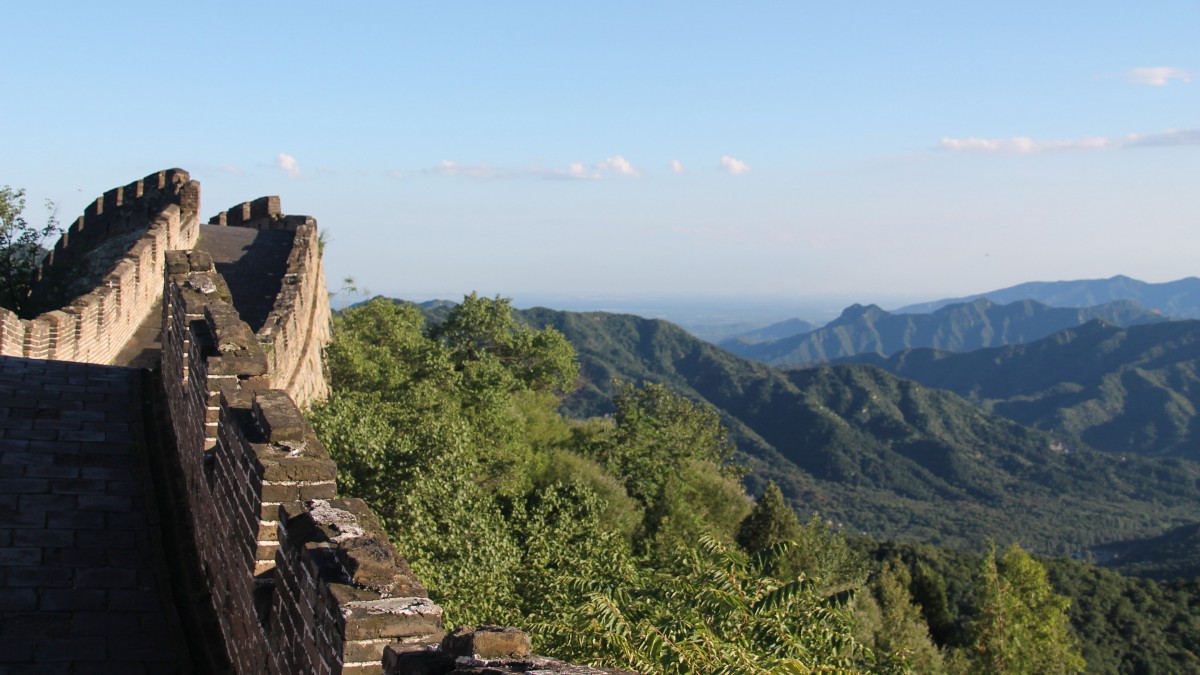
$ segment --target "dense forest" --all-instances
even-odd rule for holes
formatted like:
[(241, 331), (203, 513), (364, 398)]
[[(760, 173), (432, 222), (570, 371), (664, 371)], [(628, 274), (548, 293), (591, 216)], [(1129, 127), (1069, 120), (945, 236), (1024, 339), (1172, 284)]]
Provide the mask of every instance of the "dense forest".
[[(986, 536), (972, 543), (976, 553), (846, 538), (819, 514), (801, 520), (769, 475), (746, 481), (745, 473), (765, 458), (738, 451), (724, 423), (730, 417), (684, 389), (632, 379), (596, 386), (595, 373), (581, 377), (577, 351), (560, 330), (517, 320), (507, 301), (470, 296), (429, 323), (416, 306), (377, 299), (340, 315), (328, 355), (334, 395), (311, 413), (314, 425), (340, 464), (342, 492), (367, 499), (453, 623), (507, 623), (531, 630), (541, 651), (573, 660), (649, 673), (858, 672), (1079, 672), (1149, 672), (1198, 672), (1194, 585), (1120, 577), (1077, 561), (1037, 559), (1015, 545), (990, 546)], [(564, 398), (581, 392), (601, 413), (562, 415)]]

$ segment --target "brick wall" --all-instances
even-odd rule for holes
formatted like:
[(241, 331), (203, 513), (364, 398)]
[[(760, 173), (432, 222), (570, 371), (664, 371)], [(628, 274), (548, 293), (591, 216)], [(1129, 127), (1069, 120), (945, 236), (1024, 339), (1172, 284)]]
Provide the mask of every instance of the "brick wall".
[(61, 236), (47, 260), (47, 275), (56, 269), (68, 269), (107, 239), (142, 229), (146, 232), (124, 253), (90, 291), (29, 321), (18, 318), (14, 312), (0, 307), (0, 355), (109, 364), (148, 315), (161, 295), (164, 253), (169, 249), (190, 248), (198, 235), (199, 185), (183, 170), (173, 169), (155, 173), (125, 186), (111, 190), (87, 207), (84, 214)]
[(257, 333), (267, 352), (273, 386), (285, 390), (303, 407), (326, 397), (329, 391), (323, 368), (321, 351), (331, 338), (331, 313), (325, 281), (317, 223), (309, 216), (286, 215), (281, 212), (279, 196), (266, 196), (231, 208), (211, 218), (208, 224), (228, 226), (291, 231), (295, 234), (282, 285), (271, 312)]
[(170, 252), (167, 257), (163, 343), (163, 378), (185, 479), (198, 548), (231, 659), (239, 673), (383, 673), (383, 653), (388, 644), (435, 641), (441, 638), (441, 613), (390, 543), (370, 509), (359, 500), (336, 500), (336, 467), (291, 397), (282, 389), (271, 389), (267, 352), (230, 304), (226, 285), (203, 252)]

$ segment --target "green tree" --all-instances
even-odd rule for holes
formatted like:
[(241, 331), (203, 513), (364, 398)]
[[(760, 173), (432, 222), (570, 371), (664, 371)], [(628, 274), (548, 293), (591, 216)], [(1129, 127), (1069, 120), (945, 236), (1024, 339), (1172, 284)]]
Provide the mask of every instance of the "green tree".
[(917, 673), (939, 673), (945, 670), (941, 653), (931, 639), (929, 629), (922, 615), (920, 607), (914, 604), (910, 591), (912, 579), (908, 567), (897, 559), (889, 559), (874, 577), (869, 586), (871, 593), (861, 593), (862, 605), (870, 626), (865, 632), (864, 641), (879, 653), (902, 658), (909, 663)]
[(733, 448), (715, 410), (711, 406), (693, 401), (658, 384), (645, 383), (640, 387), (621, 383), (614, 398), (616, 413), (612, 430), (581, 450), (622, 480), (627, 494), (645, 509), (643, 521), (634, 538), (635, 552), (655, 553), (658, 560), (665, 561), (680, 544), (691, 546), (704, 534), (713, 535), (724, 541), (731, 541), (749, 506), (737, 477), (739, 469), (731, 464)]
[(50, 213), (46, 224), (40, 228), (30, 225), (22, 215), (26, 204), (24, 190), (3, 186), (0, 190), (0, 307), (5, 307), (26, 318), (30, 308), (30, 295), (37, 273), (37, 269), (45, 253), (44, 245), (58, 235), (59, 231), (53, 204), (47, 201), (47, 207)]
[(614, 398), (616, 427), (609, 444), (599, 449), (600, 459), (625, 478), (627, 490), (631, 496), (647, 505), (656, 499), (671, 476), (688, 460), (695, 460), (722, 467), (733, 457), (733, 447), (715, 409), (710, 406), (692, 401), (659, 384), (645, 383), (640, 387), (625, 383), (620, 385)]
[[(339, 485), (345, 493), (366, 499), (375, 508), (396, 543), (435, 596), (457, 622), (512, 622), (518, 618), (520, 603), (515, 581), (523, 571), (522, 525), (536, 521), (521, 516), (524, 496), (531, 487), (532, 448), (521, 440), (524, 429), (534, 424), (526, 418), (555, 401), (534, 396), (534, 389), (573, 378), (570, 347), (547, 332), (516, 330), (493, 339), (508, 339), (502, 355), (483, 349), (473, 358), (463, 357), (472, 348), (462, 333), (435, 339), (425, 334), (421, 313), (414, 307), (378, 299), (348, 311), (335, 322), (334, 340), (327, 352), (334, 395), (311, 412), (312, 424), (339, 464)], [(490, 315), (507, 301), (475, 300), (470, 311)], [(558, 500), (587, 499), (583, 488)], [(566, 373), (552, 371), (547, 361), (565, 365)], [(459, 316), (457, 324), (471, 327), (470, 317)], [(532, 377), (528, 364), (542, 362)], [(564, 546), (562, 550), (574, 555), (579, 547)]]
[(1054, 592), (1048, 580), (1045, 568), (1030, 555), (1015, 545), (1010, 546), (998, 562), (993, 544), (983, 561), (975, 583), (979, 604), (978, 613), (973, 623), (973, 641), (968, 655), (973, 673), (988, 674), (1076, 673), (1084, 670), (1085, 664), (1070, 628), (1067, 612), (1070, 601)]
[(737, 542), (746, 553), (755, 554), (783, 542), (796, 540), (799, 534), (800, 526), (795, 514), (785, 501), (782, 493), (774, 481), (769, 481), (760, 497), (757, 501), (754, 508), (739, 525), (737, 536)]
[(764, 573), (772, 555), (785, 550), (786, 544), (753, 557), (705, 537), (698, 546), (677, 551), (675, 563), (618, 588), (593, 585), (586, 602), (562, 625), (538, 627), (539, 634), (550, 635), (562, 656), (596, 665), (632, 669), (645, 674), (726, 674), (902, 671), (903, 663), (877, 661), (872, 652), (855, 640), (848, 605), (853, 593), (824, 594), (814, 583), (802, 577), (785, 583)]

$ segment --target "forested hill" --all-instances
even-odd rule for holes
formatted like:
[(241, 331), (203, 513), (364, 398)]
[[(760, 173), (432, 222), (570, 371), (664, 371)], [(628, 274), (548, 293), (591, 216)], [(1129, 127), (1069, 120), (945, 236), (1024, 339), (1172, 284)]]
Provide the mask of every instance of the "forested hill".
[(563, 405), (574, 416), (604, 414), (614, 379), (660, 382), (717, 408), (730, 427), (756, 484), (774, 478), (801, 513), (816, 510), (853, 532), (877, 538), (898, 538), (976, 549), (990, 537), (1002, 542), (1015, 541), (1040, 552), (1064, 553), (1107, 542), (1134, 538), (1200, 520), (1200, 476), (1194, 463), (1110, 456), (1083, 446), (1064, 447), (1055, 436), (988, 415), (954, 393), (934, 390), (867, 366), (828, 367), (787, 373), (742, 359), (698, 339), (670, 323), (627, 315), (563, 312), (538, 308), (517, 313), (530, 326), (557, 328), (576, 347), (583, 370), (578, 389)]
[(896, 309), (893, 313), (929, 313), (944, 307), (985, 298), (998, 303), (1008, 303), (1029, 299), (1054, 307), (1086, 307), (1124, 300), (1134, 301), (1145, 307), (1159, 311), (1173, 318), (1200, 319), (1200, 278), (1191, 277), (1163, 283), (1149, 283), (1121, 275), (1106, 279), (1025, 283), (976, 295), (911, 305)]
[(1083, 308), (1056, 308), (1031, 300), (1023, 300), (1001, 306), (983, 298), (971, 302), (948, 306), (929, 314), (891, 314), (874, 305), (852, 305), (838, 319), (817, 330), (774, 341), (752, 344), (732, 340), (721, 342), (722, 347), (740, 356), (780, 367), (794, 367), (821, 363), (865, 353), (888, 355), (907, 349), (925, 347), (955, 352), (963, 352), (989, 347), (1028, 342), (1098, 318), (1117, 326), (1135, 325), (1166, 320), (1160, 313), (1150, 311), (1130, 300)]
[(872, 364), (903, 377), (960, 394), (989, 411), (1026, 425), (1048, 430), (1108, 452), (1182, 456), (1200, 461), (1200, 415), (1200, 321), (1179, 321), (1123, 328), (1093, 322), (1032, 343), (958, 354), (922, 349), (905, 351), (886, 358), (859, 356), (852, 361)]

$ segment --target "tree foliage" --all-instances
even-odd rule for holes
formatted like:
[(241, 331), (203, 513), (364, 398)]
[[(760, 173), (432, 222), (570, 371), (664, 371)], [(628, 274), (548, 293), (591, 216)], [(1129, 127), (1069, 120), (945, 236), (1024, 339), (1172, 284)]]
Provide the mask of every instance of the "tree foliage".
[(794, 540), (798, 537), (800, 526), (795, 514), (785, 502), (782, 493), (774, 481), (770, 481), (757, 501), (753, 510), (740, 524), (737, 535), (737, 542), (746, 553), (755, 554), (782, 542)]
[(1053, 591), (1044, 567), (1016, 545), (1011, 545), (998, 561), (993, 548), (983, 559), (976, 584), (980, 607), (971, 628), (974, 638), (970, 648), (971, 671), (979, 674), (1074, 673), (1083, 671), (1085, 665), (1071, 632), (1067, 612), (1071, 601)]
[[(554, 412), (561, 393), (577, 376), (570, 346), (553, 330), (515, 325), (507, 301), (471, 296), (430, 329), (415, 306), (376, 300), (347, 311), (335, 323), (335, 339), (328, 352), (334, 395), (312, 411), (313, 424), (339, 464), (340, 488), (371, 503), (420, 578), (456, 623), (487, 622), (536, 627), (539, 650), (582, 660), (608, 662), (646, 672), (716, 672), (717, 663), (729, 673), (753, 663), (775, 664), (787, 672), (870, 662), (870, 652), (854, 643), (845, 594), (814, 581), (828, 575), (824, 569), (788, 579), (769, 576), (779, 557), (796, 545), (785, 542), (752, 558), (729, 546), (751, 506), (729, 461), (733, 450), (714, 410), (657, 385), (621, 386), (611, 420), (571, 421)], [(599, 621), (605, 605), (630, 618), (640, 633), (604, 632), (599, 624), (586, 642), (575, 629)]]
[(848, 672), (901, 670), (903, 664), (878, 662), (873, 653), (853, 638), (848, 604), (853, 593), (823, 594), (815, 583), (803, 577), (785, 582), (766, 575), (772, 557), (786, 549), (786, 544), (753, 557), (705, 536), (696, 547), (679, 550), (670, 568), (649, 574), (636, 587), (614, 588), (591, 584), (586, 603), (569, 616), (565, 625), (538, 627), (556, 636), (565, 656), (603, 666), (629, 667), (643, 673), (698, 674)]
[(5, 307), (24, 317), (29, 311), (30, 295), (39, 265), (45, 253), (44, 245), (59, 233), (58, 223), (54, 216), (54, 205), (50, 202), (46, 202), (50, 214), (45, 225), (39, 228), (28, 223), (23, 215), (26, 202), (24, 190), (3, 186), (0, 190), (0, 307)]

